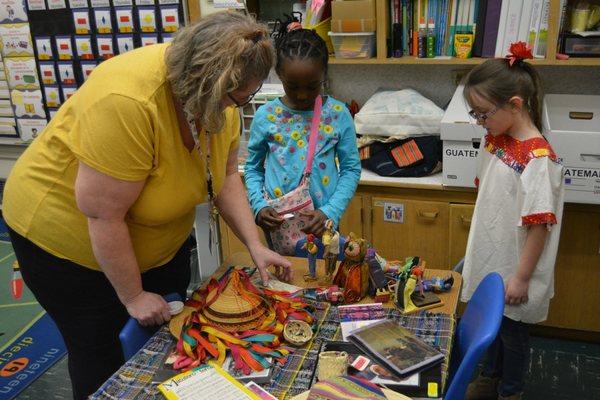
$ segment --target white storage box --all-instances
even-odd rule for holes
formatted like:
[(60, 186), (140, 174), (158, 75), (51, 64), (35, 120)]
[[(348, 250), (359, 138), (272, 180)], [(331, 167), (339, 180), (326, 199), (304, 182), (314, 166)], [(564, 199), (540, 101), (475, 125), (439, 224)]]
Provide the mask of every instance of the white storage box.
[(565, 168), (565, 201), (576, 203), (600, 204), (600, 96), (594, 95), (564, 95), (550, 94), (545, 96), (543, 110), (543, 126), (544, 134), (552, 146)]
[(336, 58), (370, 58), (374, 56), (375, 52), (375, 32), (342, 33), (328, 32), (334, 48)]
[(459, 86), (453, 96), (441, 121), (441, 138), (443, 141), (443, 184), (447, 186), (475, 187), (474, 183), (480, 142), (486, 133), (485, 129), (478, 125), (475, 120), (468, 115), (468, 106), (463, 97), (463, 86)]

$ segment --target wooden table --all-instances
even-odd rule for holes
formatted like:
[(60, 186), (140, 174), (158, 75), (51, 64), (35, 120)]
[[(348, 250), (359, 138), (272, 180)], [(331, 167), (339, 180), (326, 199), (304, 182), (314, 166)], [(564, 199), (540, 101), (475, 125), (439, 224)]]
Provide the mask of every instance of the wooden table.
[[(435, 276), (447, 276), (451, 273), (454, 278), (454, 284), (451, 290), (447, 292), (438, 294), (444, 305), (427, 311), (455, 315), (459, 298), (460, 289), (462, 285), (462, 276), (458, 273), (453, 271), (433, 269), (426, 268), (424, 272), (424, 278), (428, 279)], [(308, 263), (306, 259), (295, 257), (289, 257), (294, 272), (291, 284), (297, 286), (305, 288), (319, 287), (320, 285), (318, 280), (314, 282), (305, 282), (303, 276), (308, 270)], [(244, 252), (233, 253), (221, 266), (212, 276), (219, 277), (226, 271), (229, 266), (234, 265), (249, 266), (254, 265), (252, 260), (249, 254)], [(320, 278), (324, 275), (325, 268), (323, 260), (317, 260), (317, 277)], [(367, 297), (362, 299), (359, 303), (369, 303), (374, 301), (371, 297)], [(394, 307), (393, 301), (383, 304), (387, 307)]]

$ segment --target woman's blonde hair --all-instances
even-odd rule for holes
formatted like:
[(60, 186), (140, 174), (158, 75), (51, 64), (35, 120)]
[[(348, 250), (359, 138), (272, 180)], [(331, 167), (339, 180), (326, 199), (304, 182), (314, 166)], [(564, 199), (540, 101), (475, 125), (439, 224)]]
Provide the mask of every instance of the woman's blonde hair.
[(245, 89), (251, 80), (265, 80), (274, 62), (274, 51), (266, 27), (256, 22), (253, 18), (237, 12), (224, 11), (209, 15), (181, 29), (176, 35), (166, 54), (167, 76), (176, 99), (184, 104), (186, 111), (199, 118), (202, 127), (211, 132), (219, 132), (224, 124), (224, 113), (220, 106), (221, 99), (228, 93), (238, 89)]

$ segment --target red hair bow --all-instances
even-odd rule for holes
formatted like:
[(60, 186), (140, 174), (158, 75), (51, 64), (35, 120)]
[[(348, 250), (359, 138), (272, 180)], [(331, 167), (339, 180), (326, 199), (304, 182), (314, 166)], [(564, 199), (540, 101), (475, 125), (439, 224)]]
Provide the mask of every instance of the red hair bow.
[(524, 60), (525, 59), (533, 59), (532, 48), (526, 42), (521, 41), (510, 44), (509, 54), (505, 58), (509, 61), (509, 65), (512, 67), (515, 62)]

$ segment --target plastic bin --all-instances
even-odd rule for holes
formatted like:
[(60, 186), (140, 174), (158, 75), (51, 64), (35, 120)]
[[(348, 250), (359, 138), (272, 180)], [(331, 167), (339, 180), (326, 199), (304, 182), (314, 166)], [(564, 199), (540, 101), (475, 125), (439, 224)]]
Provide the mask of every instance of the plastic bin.
[(370, 58), (374, 56), (375, 50), (375, 32), (340, 33), (333, 32), (329, 32), (334, 48), (336, 58)]

